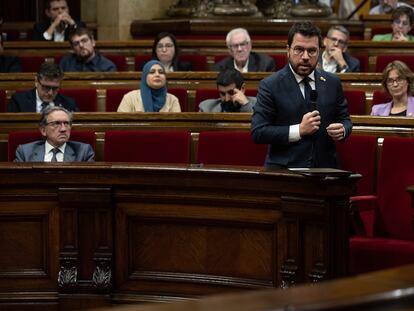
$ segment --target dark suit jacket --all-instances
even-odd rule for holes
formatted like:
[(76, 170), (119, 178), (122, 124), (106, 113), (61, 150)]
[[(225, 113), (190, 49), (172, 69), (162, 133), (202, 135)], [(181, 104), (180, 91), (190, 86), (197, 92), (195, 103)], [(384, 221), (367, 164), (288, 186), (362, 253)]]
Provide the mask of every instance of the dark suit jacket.
[(327, 134), (326, 127), (330, 124), (336, 122), (343, 123), (347, 137), (352, 132), (352, 124), (348, 112), (347, 103), (343, 93), (341, 82), (337, 75), (323, 71), (315, 70), (315, 79), (316, 89), (318, 93), (317, 108), (321, 116), (321, 123), (319, 131), (310, 136), (304, 137), (296, 142), (289, 142), (289, 126), (300, 123), (304, 114), (312, 110), (305, 102), (299, 86), (289, 66), (285, 67), (260, 82), (257, 99), (252, 118), (252, 138), (257, 143), (270, 144), (266, 159), (265, 166), (288, 167), (337, 167), (335, 141)]
[[(344, 72), (360, 72), (360, 61), (356, 58), (353, 57), (347, 53), (343, 53), (343, 57), (348, 66), (348, 69)], [(322, 61), (322, 53), (320, 54), (319, 63), (321, 67), (321, 69), (323, 64)], [(336, 71), (337, 73), (341, 72), (341, 67), (340, 69), (337, 65)]]
[[(272, 58), (267, 55), (253, 52), (251, 52), (249, 57), (248, 72), (274, 72), (276, 67), (275, 62)], [(228, 69), (234, 68), (234, 60), (232, 56), (228, 56), (214, 65), (214, 70), (218, 71), (222, 71)]]
[(15, 72), (21, 72), (22, 70), (22, 68), (20, 58), (12, 56), (7, 56), (1, 55), (0, 58), (0, 72), (4, 73)]
[[(7, 112), (36, 112), (36, 90), (32, 88), (32, 90), (24, 92), (18, 92), (13, 95), (10, 100), (7, 107)], [(54, 105), (61, 106), (70, 111), (80, 111), (73, 99), (64, 95), (58, 94), (54, 101)]]
[[(32, 40), (35, 41), (48, 41), (44, 38), (43, 34), (50, 26), (52, 21), (48, 20), (44, 20), (34, 24), (32, 36)], [(73, 26), (68, 26), (65, 30), (64, 32), (65, 36), (65, 40), (68, 40), (68, 36), (70, 32), (78, 27), (86, 27), (86, 23), (79, 21), (75, 21), (75, 25)], [(55, 40), (54, 39), (52, 34), (52, 39), (49, 41), (51, 41)]]
[[(37, 141), (25, 144), (19, 145), (16, 150), (16, 157), (15, 162), (44, 162), (45, 150), (45, 142), (46, 141), (42, 140)], [(89, 162), (94, 161), (94, 152), (91, 146), (88, 144), (72, 141), (67, 141), (64, 154), (64, 162), (76, 162), (87, 161)]]

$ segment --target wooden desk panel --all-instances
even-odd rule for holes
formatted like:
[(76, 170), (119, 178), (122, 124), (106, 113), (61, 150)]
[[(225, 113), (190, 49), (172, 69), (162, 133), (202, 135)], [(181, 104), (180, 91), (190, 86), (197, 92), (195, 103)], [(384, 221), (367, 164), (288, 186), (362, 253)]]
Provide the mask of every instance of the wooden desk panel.
[[(295, 283), (312, 282), (348, 275), (348, 211), (349, 197), (354, 191), (358, 175), (340, 178), (314, 178), (287, 171), (265, 171), (261, 168), (231, 167), (166, 166), (105, 163), (37, 164), (16, 164), (0, 163), (0, 210), (0, 232), (7, 232), (23, 245), (27, 244), (17, 225), (9, 225), (10, 213), (29, 219), (37, 211), (46, 216), (45, 222), (49, 252), (35, 252), (30, 248), (19, 249), (6, 243), (0, 256), (3, 274), (9, 273), (8, 278), (0, 278), (0, 292), (22, 289), (20, 303), (34, 303), (30, 290), (46, 296), (55, 291), (60, 296), (70, 292), (72, 299), (80, 301), (92, 293), (99, 302), (110, 293), (117, 293), (108, 303), (155, 300), (173, 300), (215, 293), (267, 287), (288, 287)], [(24, 268), (37, 267), (43, 253), (48, 254), (48, 278)], [(15, 264), (7, 260), (18, 254), (23, 258)], [(13, 207), (21, 205), (20, 214), (7, 205), (14, 201)], [(55, 271), (59, 260), (59, 274)], [(5, 298), (0, 303), (11, 302)], [(61, 305), (61, 310), (71, 309)], [(36, 233), (38, 228), (27, 232)], [(35, 233), (33, 240), (41, 235)]]

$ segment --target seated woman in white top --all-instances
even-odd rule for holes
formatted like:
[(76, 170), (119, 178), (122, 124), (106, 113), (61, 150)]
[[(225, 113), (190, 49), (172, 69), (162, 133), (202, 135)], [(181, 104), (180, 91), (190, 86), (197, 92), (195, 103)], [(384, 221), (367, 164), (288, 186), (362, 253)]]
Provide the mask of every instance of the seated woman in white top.
[(119, 112), (181, 112), (179, 101), (177, 97), (167, 92), (165, 70), (163, 65), (159, 61), (151, 60), (145, 64), (143, 69), (140, 90), (134, 90), (125, 94), (117, 110)]

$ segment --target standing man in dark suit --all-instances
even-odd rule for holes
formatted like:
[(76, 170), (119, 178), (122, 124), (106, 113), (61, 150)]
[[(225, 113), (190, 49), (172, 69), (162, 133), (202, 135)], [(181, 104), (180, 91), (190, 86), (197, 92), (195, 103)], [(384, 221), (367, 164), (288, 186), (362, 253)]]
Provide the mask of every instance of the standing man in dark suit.
[(58, 93), (64, 73), (57, 64), (44, 62), (41, 66), (35, 78), (35, 88), (29, 91), (23, 92), (18, 92), (13, 94), (7, 107), (7, 112), (42, 112), (47, 106), (60, 106), (70, 111), (80, 111), (73, 99)]
[(349, 38), (349, 32), (344, 26), (340, 25), (333, 25), (328, 31), (327, 35), (323, 41), (325, 47), (324, 51), (319, 59), (319, 63), (323, 69), (328, 72), (338, 73), (353, 72), (360, 72), (360, 64), (359, 60), (353, 57), (347, 53), (347, 50)]
[(293, 24), (289, 31), (288, 38), (287, 54), (289, 63), (282, 69), (261, 81), (258, 91), (257, 100), (252, 118), (252, 135), (255, 142), (269, 144), (269, 148), (265, 163), (266, 167), (282, 168), (293, 167), (337, 167), (335, 142), (345, 139), (351, 133), (352, 125), (349, 115), (346, 100), (344, 96), (340, 80), (337, 75), (316, 69), (322, 41), (321, 33), (318, 27), (308, 21)]
[(276, 66), (274, 60), (270, 57), (268, 55), (251, 52), (252, 48), (251, 40), (249, 34), (245, 28), (237, 28), (230, 31), (227, 35), (226, 40), (226, 44), (229, 50), (230, 55), (214, 65), (214, 69), (217, 71), (222, 71), (233, 67), (243, 73), (246, 72), (270, 72), (275, 71)]
[(45, 0), (45, 13), (49, 20), (39, 22), (34, 25), (32, 37), (32, 41), (49, 41), (62, 42), (68, 40), (68, 34), (72, 31), (79, 27), (85, 27), (86, 25), (82, 22), (74, 20), (69, 13), (69, 8), (66, 0)]
[(84, 143), (69, 141), (72, 124), (72, 113), (61, 107), (51, 107), (43, 110), (39, 126), (39, 130), (45, 139), (17, 146), (15, 162), (69, 162), (94, 161), (94, 151), (90, 145)]

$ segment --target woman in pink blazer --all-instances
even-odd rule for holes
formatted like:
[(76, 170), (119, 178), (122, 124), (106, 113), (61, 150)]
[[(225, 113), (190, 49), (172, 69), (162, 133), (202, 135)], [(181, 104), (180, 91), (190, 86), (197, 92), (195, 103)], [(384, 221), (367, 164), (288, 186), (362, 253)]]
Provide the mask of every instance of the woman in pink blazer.
[(392, 100), (389, 102), (373, 105), (371, 115), (376, 116), (405, 116), (414, 117), (414, 97), (412, 96), (414, 89), (414, 74), (404, 62), (396, 60), (389, 63), (384, 70), (383, 75), (382, 84), (386, 92), (391, 96)]

